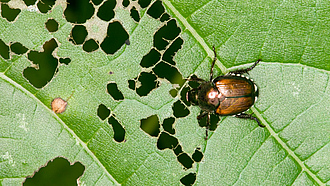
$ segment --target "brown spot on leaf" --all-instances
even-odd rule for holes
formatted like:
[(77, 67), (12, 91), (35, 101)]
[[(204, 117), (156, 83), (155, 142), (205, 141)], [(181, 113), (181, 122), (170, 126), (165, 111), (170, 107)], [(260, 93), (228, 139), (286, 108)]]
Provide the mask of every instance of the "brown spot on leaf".
[(52, 110), (56, 113), (62, 113), (66, 110), (67, 102), (68, 101), (63, 100), (63, 99), (59, 97), (57, 98), (56, 98), (52, 101), (51, 106)]

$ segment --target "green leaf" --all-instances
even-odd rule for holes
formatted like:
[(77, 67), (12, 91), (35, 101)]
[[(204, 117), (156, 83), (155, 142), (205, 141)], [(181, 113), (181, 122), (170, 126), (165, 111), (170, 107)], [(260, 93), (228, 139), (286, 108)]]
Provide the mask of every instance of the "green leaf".
[[(84, 44), (78, 45), (70, 33), (75, 24), (67, 21), (64, 14), (68, 2), (61, 0), (44, 13), (39, 12), (37, 5), (27, 6), (22, 2), (1, 2), (1, 6), (21, 10), (16, 18), (7, 19), (1, 13), (0, 24), (0, 134), (0, 185), (21, 185), (27, 176), (31, 176), (49, 161), (59, 156), (64, 157), (72, 163), (78, 161), (85, 167), (85, 171), (78, 181), (83, 185), (180, 185), (180, 181), (197, 185), (330, 185), (330, 179), (330, 86), (329, 82), (330, 60), (329, 47), (330, 21), (329, 2), (299, 1), (176, 1), (164, 0), (161, 5), (158, 1), (153, 1), (147, 6), (148, 1), (133, 1), (125, 8), (119, 4), (114, 8), (114, 16), (109, 22), (97, 17), (97, 6), (91, 19), (87, 13), (80, 17), (78, 12), (71, 15), (70, 20), (78, 16), (80, 22), (86, 18), (84, 25), (88, 34), (79, 35), (79, 42), (96, 40), (86, 53)], [(216, 63), (215, 76), (239, 68), (248, 67), (257, 60), (262, 60), (248, 75), (257, 84), (259, 91), (258, 100), (250, 110), (266, 127), (261, 129), (256, 122), (232, 117), (222, 117), (215, 131), (210, 132), (209, 139), (205, 141), (205, 129), (199, 126), (196, 118), (201, 108), (186, 105), (181, 100), (181, 93), (188, 84), (181, 80), (193, 74), (208, 80), (213, 53), (212, 46), (216, 48), (218, 59)], [(45, 68), (40, 57), (33, 61), (29, 57), (32, 53), (45, 55), (56, 61), (54, 74), (38, 89), (24, 72), (28, 68), (39, 70)], [(161, 65), (172, 72), (160, 72), (160, 67), (154, 68), (153, 57), (144, 58), (152, 50), (169, 57), (174, 49), (167, 49), (178, 37), (183, 40), (182, 47), (177, 47), (173, 60)], [(115, 23), (124, 36), (126, 31), (129, 37), (125, 44), (117, 37), (107, 37), (109, 23)], [(64, 113), (56, 114), (51, 109), (51, 101), (59, 96), (68, 103)], [(152, 137), (141, 128), (141, 121), (153, 115), (158, 115), (149, 125), (158, 123)], [(58, 23), (58, 31), (48, 31), (45, 24), (50, 18)], [(151, 91), (141, 97), (139, 90), (150, 84), (138, 82), (152, 80)], [(197, 148), (203, 153), (203, 159), (199, 162), (193, 162), (192, 157)], [(173, 104), (189, 108), (182, 114), (174, 115)], [(136, 9), (140, 19), (131, 17), (131, 9)], [(53, 37), (57, 45), (46, 47)], [(169, 127), (175, 115), (174, 130)], [(10, 46), (15, 42), (22, 50)], [(145, 68), (140, 65), (143, 58), (148, 61), (144, 61)], [(43, 78), (32, 73), (36, 80)], [(163, 51), (159, 45), (168, 45)], [(104, 38), (108, 38), (107, 43), (101, 44)], [(155, 133), (163, 139), (158, 140)], [(115, 51), (113, 55), (106, 51)], [(163, 127), (164, 119), (168, 123)], [(111, 29), (111, 34), (117, 33)]]

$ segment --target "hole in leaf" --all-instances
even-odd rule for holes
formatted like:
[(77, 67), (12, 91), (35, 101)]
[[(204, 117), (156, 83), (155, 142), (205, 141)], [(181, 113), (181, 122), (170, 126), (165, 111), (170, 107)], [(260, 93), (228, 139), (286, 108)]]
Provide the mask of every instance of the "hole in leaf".
[(171, 89), (169, 92), (170, 94), (173, 98), (176, 97), (178, 91), (175, 89)]
[(50, 39), (52, 40), (46, 42), (43, 46), (44, 51), (43, 52), (31, 51), (28, 53), (28, 59), (32, 61), (33, 63), (33, 67), (28, 67), (23, 71), (23, 75), (31, 84), (37, 88), (41, 88), (47, 84), (53, 77), (58, 65), (58, 59), (52, 56), (52, 53), (58, 46), (55, 40), (56, 39)]
[(9, 59), (9, 46), (7, 46), (0, 38), (0, 55), (5, 59)]
[(164, 119), (163, 123), (162, 125), (165, 131), (173, 135), (175, 134), (175, 129), (174, 131), (173, 125), (175, 121), (175, 118), (171, 117)]
[(42, 185), (55, 185), (77, 185), (77, 180), (83, 173), (86, 167), (79, 162), (76, 162), (72, 165), (70, 165), (70, 162), (66, 159), (62, 157), (58, 157), (48, 162), (46, 166), (39, 169), (33, 176), (34, 177), (27, 177), (23, 183), (24, 186), (29, 186)]
[(109, 117), (111, 110), (110, 112), (110, 108), (109, 110), (104, 104), (100, 104), (97, 110), (97, 115), (101, 118), (99, 119), (104, 120), (108, 117)]
[(143, 57), (140, 63), (140, 66), (147, 68), (152, 66), (156, 64), (160, 59), (161, 55), (158, 51), (153, 48), (154, 49), (151, 49), (149, 53), (144, 56)]
[(92, 52), (98, 49), (99, 47), (98, 43), (93, 39), (90, 39), (86, 41), (83, 45), (83, 50), (87, 52)]
[(37, 0), (23, 0), (24, 2), (27, 6), (34, 5), (36, 1)]
[(151, 136), (157, 137), (158, 136), (160, 132), (159, 128), (160, 128), (159, 120), (157, 115), (152, 115), (145, 119), (141, 119), (140, 122), (140, 128), (145, 132)]
[(151, 2), (151, 0), (138, 0), (138, 4), (142, 7), (140, 8), (146, 8), (148, 5), (149, 7), (149, 5)]
[(165, 52), (163, 55), (162, 59), (167, 62), (173, 65), (177, 64), (173, 61), (173, 58), (175, 54), (181, 47), (183, 43), (183, 41), (180, 37), (176, 39)]
[(107, 86), (107, 90), (109, 94), (113, 97), (113, 99), (118, 101), (119, 100), (125, 99), (124, 98), (124, 97), (120, 90), (118, 88), (116, 83), (109, 83)]
[(157, 19), (163, 14), (165, 10), (163, 6), (161, 1), (157, 0), (157, 2), (156, 0), (148, 10), (147, 13), (148, 14), (155, 19)]
[(160, 20), (161, 22), (168, 21), (170, 18), (169, 14), (165, 13), (161, 16)]
[(102, 0), (92, 0), (92, 1), (94, 5), (98, 5), (102, 3), (104, 1)]
[[(176, 21), (175, 19), (171, 19), (167, 24), (164, 28), (163, 26), (164, 31), (163, 29), (164, 33), (165, 31), (164, 38), (166, 39), (171, 40), (175, 39), (180, 33), (181, 31), (181, 29), (177, 26)], [(171, 32), (166, 32), (169, 31)]]
[(174, 39), (180, 34), (181, 30), (177, 25), (175, 20), (173, 19), (167, 23), (167, 24), (162, 27), (155, 33), (154, 38), (154, 46), (159, 50), (164, 50), (169, 43), (167, 40), (172, 40)]
[(200, 162), (201, 161), (203, 157), (203, 153), (201, 152), (199, 148), (195, 149), (195, 151), (192, 155), (192, 159), (196, 162)]
[(70, 35), (71, 35), (74, 44), (77, 45), (83, 44), (88, 34), (87, 30), (86, 30), (85, 26), (81, 25), (75, 25), (72, 30)]
[(71, 59), (69, 58), (60, 58), (59, 61), (62, 65), (63, 64), (68, 65), (71, 61)]
[(52, 19), (48, 19), (46, 23), (45, 24), (46, 27), (49, 32), (56, 32), (58, 29), (59, 24), (58, 23), (56, 20)]
[(189, 173), (189, 174), (180, 179), (180, 181), (182, 184), (186, 186), (190, 186), (194, 184), (196, 180), (196, 173)]
[(37, 6), (40, 11), (40, 12), (45, 13), (46, 13), (50, 10), (52, 9), (53, 5), (54, 5), (56, 0), (39, 0), (39, 3), (38, 1)]
[(131, 10), (130, 9), (130, 14), (134, 21), (139, 22), (140, 21), (140, 17), (139, 13), (135, 7), (133, 6)]
[(10, 47), (11, 51), (15, 53), (16, 54), (20, 55), (26, 53), (28, 50), (28, 48), (27, 48), (20, 43), (16, 42), (10, 45)]
[(154, 36), (154, 46), (159, 50), (164, 50), (169, 43), (169, 42), (165, 40), (161, 34), (157, 34), (161, 32), (157, 31)]
[(173, 149), (173, 150), (176, 156), (177, 156), (183, 152), (182, 150), (182, 146), (179, 144), (180, 145), (176, 145), (178, 146)]
[(6, 18), (9, 22), (11, 22), (15, 20), (15, 19), (21, 11), (20, 9), (14, 9), (10, 8), (7, 4), (3, 3), (1, 5), (1, 13), (2, 17)]
[(104, 2), (99, 8), (97, 14), (97, 16), (101, 19), (105, 21), (110, 21), (113, 17), (114, 19), (115, 13), (113, 10), (115, 8), (116, 4), (116, 0), (108, 0)]
[(121, 47), (129, 37), (129, 36), (126, 31), (121, 24), (117, 21), (114, 22), (110, 23), (109, 23), (106, 37), (101, 44), (101, 47), (104, 52), (108, 54), (113, 54), (121, 48)]
[(111, 116), (108, 121), (109, 124), (113, 126), (112, 127), (114, 132), (114, 140), (118, 142), (123, 142), (125, 138), (125, 130), (119, 122), (112, 116)]
[(75, 23), (85, 23), (87, 19), (90, 19), (94, 13), (95, 10), (93, 6), (89, 0), (67, 0), (67, 6), (64, 12), (65, 17), (68, 22)]
[(157, 144), (157, 148), (160, 150), (163, 150), (167, 148), (172, 149), (177, 147), (178, 146), (178, 142), (177, 138), (174, 137), (165, 132), (161, 132), (161, 133), (158, 138)]
[(133, 80), (128, 80), (128, 85), (129, 83), (128, 87), (133, 90), (135, 90), (135, 83), (137, 83)]
[(189, 156), (187, 153), (182, 153), (178, 156), (177, 157), (178, 161), (187, 169), (189, 169), (193, 166), (192, 165), (194, 162)]
[(137, 94), (141, 96), (145, 96), (151, 92), (151, 91), (159, 86), (159, 81), (158, 83), (157, 78), (153, 73), (141, 72), (139, 77), (138, 79), (140, 83), (141, 81), (141, 86), (137, 88), (136, 89)]
[(172, 107), (173, 113), (173, 115), (177, 118), (184, 117), (190, 114), (190, 112), (184, 104), (179, 100), (175, 102)]
[(130, 2), (129, 0), (123, 0), (122, 4), (125, 8), (129, 6)]
[(167, 79), (169, 81), (173, 84), (177, 84), (181, 86), (183, 85), (184, 81), (181, 74), (179, 72), (176, 68), (162, 61), (163, 62), (158, 63), (153, 69), (153, 70), (158, 77)]
[(210, 125), (209, 130), (214, 131), (218, 126), (219, 120), (220, 122), (220, 117), (217, 115), (211, 114), (210, 119)]
[[(189, 81), (188, 83), (191, 88), (197, 88), (200, 84), (198, 82), (194, 81)], [(195, 75), (190, 76), (193, 78), (194, 78), (198, 77)]]

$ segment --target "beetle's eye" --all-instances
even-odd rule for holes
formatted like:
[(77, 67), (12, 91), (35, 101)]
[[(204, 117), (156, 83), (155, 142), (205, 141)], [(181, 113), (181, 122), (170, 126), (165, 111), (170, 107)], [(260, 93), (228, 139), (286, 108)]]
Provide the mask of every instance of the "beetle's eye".
[(191, 90), (187, 92), (186, 96), (186, 100), (194, 105), (198, 105), (198, 92), (194, 90)]

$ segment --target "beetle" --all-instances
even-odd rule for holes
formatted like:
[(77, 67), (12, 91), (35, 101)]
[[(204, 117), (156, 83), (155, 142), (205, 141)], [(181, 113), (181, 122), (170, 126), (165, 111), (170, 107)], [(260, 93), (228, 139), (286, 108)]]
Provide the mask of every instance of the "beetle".
[(187, 92), (186, 97), (187, 101), (194, 105), (199, 106), (202, 110), (201, 114), (197, 116), (197, 119), (200, 120), (207, 115), (206, 138), (207, 140), (208, 136), (208, 131), (210, 120), (210, 114), (213, 114), (221, 116), (234, 116), (238, 118), (255, 120), (260, 127), (265, 127), (259, 120), (259, 119), (249, 114), (244, 113), (244, 111), (248, 110), (255, 102), (258, 95), (258, 90), (256, 84), (249, 78), (242, 74), (247, 73), (255, 67), (260, 61), (259, 59), (249, 68), (232, 71), (222, 76), (219, 76), (213, 79), (213, 70), (217, 57), (214, 45), (213, 47), (214, 57), (211, 68), (210, 73), (210, 80), (208, 81), (201, 79), (197, 77), (192, 77), (187, 81), (194, 81), (200, 83), (198, 87), (192, 89)]

